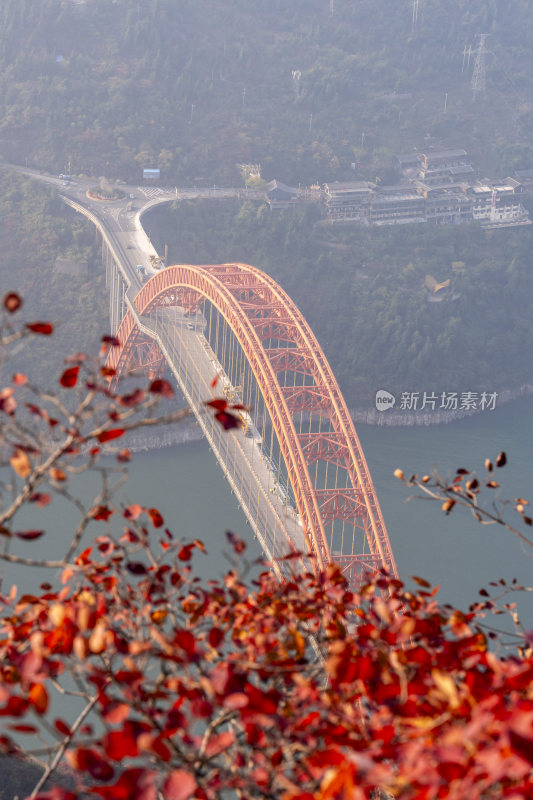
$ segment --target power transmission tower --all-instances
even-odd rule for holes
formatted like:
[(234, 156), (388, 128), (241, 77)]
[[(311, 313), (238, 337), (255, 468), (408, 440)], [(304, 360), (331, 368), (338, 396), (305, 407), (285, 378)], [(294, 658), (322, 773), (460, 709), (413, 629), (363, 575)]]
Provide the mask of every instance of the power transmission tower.
[(476, 102), (478, 95), (485, 92), (486, 86), (485, 42), (488, 34), (480, 34), (480, 40), (476, 56), (471, 84), (473, 93), (473, 102)]
[(419, 8), (419, 0), (413, 0), (412, 24), (412, 30), (414, 31), (415, 30), (418, 18)]
[(469, 69), (472, 52), (472, 48), (470, 44), (467, 48), (465, 44), (463, 53), (462, 70), (463, 74), (466, 66), (467, 72)]

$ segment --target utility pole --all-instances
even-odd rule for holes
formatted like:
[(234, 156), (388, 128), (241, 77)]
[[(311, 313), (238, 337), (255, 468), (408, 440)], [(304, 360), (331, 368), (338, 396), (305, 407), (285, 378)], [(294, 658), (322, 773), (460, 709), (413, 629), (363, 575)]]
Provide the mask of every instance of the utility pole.
[(473, 102), (476, 102), (477, 98), (480, 93), (485, 93), (486, 85), (485, 42), (488, 34), (480, 34), (480, 39), (474, 66), (474, 70), (471, 84), (473, 95)]
[(190, 125), (192, 122), (194, 110), (194, 104), (191, 103), (191, 111), (189, 123)]
[(447, 109), (448, 92), (445, 92), (444, 109), (444, 113), (446, 113)]

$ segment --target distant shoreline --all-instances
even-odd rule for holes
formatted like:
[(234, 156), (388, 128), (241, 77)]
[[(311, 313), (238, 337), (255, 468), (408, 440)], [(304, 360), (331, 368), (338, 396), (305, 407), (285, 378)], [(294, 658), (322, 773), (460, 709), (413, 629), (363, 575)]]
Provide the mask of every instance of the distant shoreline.
[[(378, 427), (405, 427), (445, 425), (485, 413), (489, 414), (492, 412), (470, 411), (443, 411), (431, 413), (379, 412), (374, 408), (363, 410), (349, 409), (351, 417), (356, 425), (360, 424)], [(134, 453), (148, 452), (200, 441), (205, 438), (199, 426), (187, 423), (183, 423), (157, 433), (140, 430), (132, 432), (128, 437), (124, 437), (122, 447), (126, 446)], [(497, 408), (524, 397), (533, 396), (533, 385), (527, 384), (517, 389), (504, 391), (499, 394)], [(109, 448), (109, 452), (114, 452), (114, 449)]]
[[(489, 411), (459, 409), (455, 411), (438, 410), (428, 413), (400, 411), (378, 411), (375, 407), (364, 410), (357, 410), (350, 408), (350, 414), (355, 423), (389, 427), (403, 427), (444, 425), (459, 421), (466, 418), (477, 416), (484, 413), (493, 413)], [(523, 397), (533, 396), (533, 384), (525, 384), (515, 389), (509, 389), (498, 392), (496, 408)]]

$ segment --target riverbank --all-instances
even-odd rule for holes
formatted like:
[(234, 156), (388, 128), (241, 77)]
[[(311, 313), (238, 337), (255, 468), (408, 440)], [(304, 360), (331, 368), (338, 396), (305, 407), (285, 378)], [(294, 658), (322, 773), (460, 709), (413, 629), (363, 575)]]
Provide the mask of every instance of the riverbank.
[[(366, 425), (370, 427), (386, 427), (395, 428), (443, 426), (473, 418), (490, 417), (491, 411), (437, 411), (428, 413), (416, 412), (379, 412), (376, 408), (363, 410), (348, 409), (355, 425)], [(184, 422), (158, 431), (142, 429), (128, 433), (121, 441), (121, 447), (116, 450), (126, 447), (134, 453), (148, 452), (200, 441), (204, 438), (201, 428), (194, 422)], [(517, 389), (505, 391), (499, 394), (496, 407), (498, 409), (505, 405), (533, 395), (533, 384), (526, 384)], [(109, 448), (109, 452), (115, 452), (115, 448)]]
[[(437, 409), (429, 412), (417, 411), (378, 411), (375, 407), (364, 410), (348, 409), (354, 422), (368, 425), (388, 427), (405, 427), (422, 426), (445, 425), (468, 418), (491, 414), (494, 409), (485, 408), (484, 410), (474, 409), (441, 410)], [(505, 390), (497, 394), (495, 409), (524, 397), (533, 396), (533, 384), (527, 383), (515, 389)]]

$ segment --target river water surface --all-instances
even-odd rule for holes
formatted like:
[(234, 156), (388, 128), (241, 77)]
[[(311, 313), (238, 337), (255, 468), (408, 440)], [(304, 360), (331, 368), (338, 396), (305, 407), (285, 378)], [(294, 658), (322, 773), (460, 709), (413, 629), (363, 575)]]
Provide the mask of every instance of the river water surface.
[[(497, 492), (486, 489), (487, 504), (496, 495), (503, 497), (533, 497), (532, 455), (533, 449), (533, 398), (524, 398), (490, 412), (444, 426), (397, 428), (359, 425), (357, 429), (374, 481), (401, 576), (420, 575), (440, 585), (443, 600), (464, 606), (475, 600), (478, 590), (489, 581), (502, 578), (533, 584), (533, 548), (529, 553), (514, 535), (498, 525), (480, 525), (465, 511), (454, 510), (447, 518), (437, 503), (416, 499), (406, 502), (411, 492), (392, 475), (396, 467), (401, 467), (407, 475), (428, 473), (436, 465), (441, 475), (452, 473), (459, 467), (478, 471), (478, 476), (486, 475), (483, 464), (487, 456), (494, 461), (500, 450), (506, 450), (509, 462), (505, 468), (495, 470), (495, 478), (502, 486)], [(177, 535), (204, 539), (210, 552), (204, 567), (210, 575), (221, 574), (224, 564), (219, 555), (225, 548), (224, 531), (235, 530), (250, 542), (250, 552), (254, 557), (261, 555), (244, 515), (223, 476), (207, 443), (203, 440), (152, 452), (137, 454), (132, 465), (128, 493), (146, 505), (156, 505), (168, 519)], [(508, 518), (526, 532), (517, 513), (509, 509)]]

